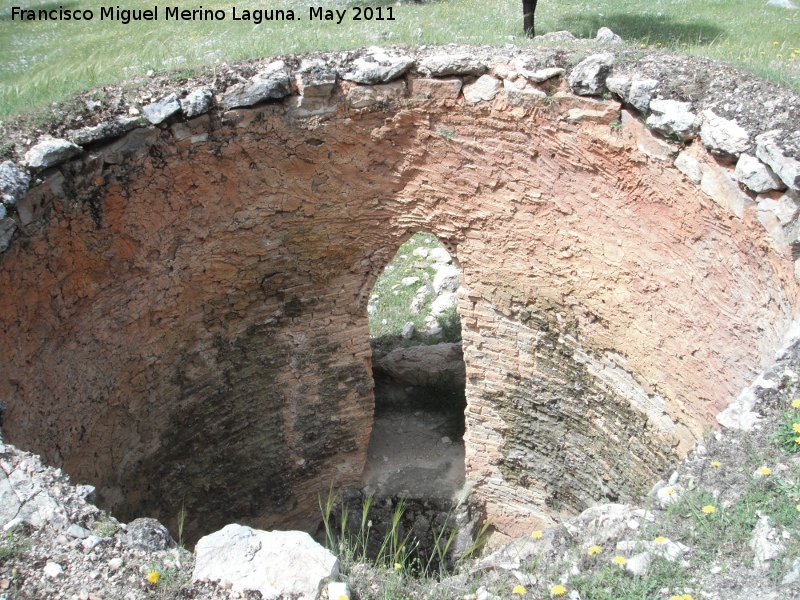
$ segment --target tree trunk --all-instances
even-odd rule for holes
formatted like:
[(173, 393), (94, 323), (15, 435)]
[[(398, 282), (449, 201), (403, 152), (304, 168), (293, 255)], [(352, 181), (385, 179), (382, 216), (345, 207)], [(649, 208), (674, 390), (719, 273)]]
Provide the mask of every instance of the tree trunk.
[(523, 7), (524, 29), (525, 35), (528, 37), (534, 37), (534, 32), (535, 12), (538, 0), (522, 0)]

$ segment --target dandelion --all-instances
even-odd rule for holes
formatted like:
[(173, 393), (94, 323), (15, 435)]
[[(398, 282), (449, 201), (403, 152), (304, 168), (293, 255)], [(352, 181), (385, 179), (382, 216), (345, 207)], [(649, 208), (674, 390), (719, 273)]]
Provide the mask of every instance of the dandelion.
[(675, 494), (675, 490), (671, 488), (670, 488), (666, 490), (666, 493), (671, 496)]
[(394, 564), (394, 568), (395, 570), (399, 570), (403, 567), (402, 566), (400, 563), (396, 562)]
[(158, 583), (160, 579), (160, 575), (158, 571), (157, 570), (153, 570), (149, 572), (147, 576), (147, 580), (152, 584), (156, 584)]
[(799, 513), (800, 511), (800, 505), (799, 503), (796, 507), (796, 509)]
[(348, 596), (344, 595), (339, 595), (337, 600), (349, 600)]
[(550, 592), (552, 596), (561, 596), (565, 594), (567, 590), (566, 589), (563, 585), (558, 584), (551, 587)]
[(693, 600), (693, 599), (692, 595), (688, 594), (685, 594), (681, 596), (681, 600)]
[(597, 545), (593, 545), (588, 548), (588, 555), (591, 556), (595, 555), (600, 553), (602, 549), (601, 546)]
[(777, 55), (776, 53), (776, 57), (779, 58), (783, 58), (783, 54), (778, 53)]
[(766, 467), (761, 467), (758, 471), (760, 475), (767, 476), (772, 474), (772, 470), (770, 468)]
[(655, 538), (655, 542), (659, 544), (663, 544), (666, 542), (666, 538), (663, 536), (657, 536), (659, 537)]
[(719, 467), (721, 466), (721, 462), (717, 460), (715, 460), (710, 463), (712, 467)]
[(611, 560), (618, 565), (623, 566), (627, 563), (627, 559), (625, 557), (617, 555)]
[(796, 437), (798, 438), (794, 438), (796, 439), (794, 440), (796, 444), (800, 445), (800, 437)]
[(773, 44), (774, 46), (778, 46), (779, 44), (779, 42), (778, 41), (774, 41)]
[(793, 425), (792, 427), (794, 432), (799, 433), (800, 433), (800, 423), (793, 423)]
[(712, 514), (716, 511), (716, 507), (713, 505), (706, 505), (702, 507), (702, 511), (706, 514)]
[(534, 539), (538, 539), (542, 538), (543, 534), (542, 531), (538, 530), (536, 530), (532, 532), (531, 535)]
[[(798, 399), (794, 399), (791, 404), (792, 408), (796, 409), (800, 409), (800, 398), (796, 398)], [(796, 56), (795, 55), (793, 52), (792, 57)]]
[(647, 44), (643, 43), (641, 44), (641, 48), (646, 48), (647, 46)]
[(526, 594), (526, 589), (524, 586), (520, 585), (516, 585), (512, 590), (512, 594), (517, 595), (522, 595)]
[(669, 600), (682, 600), (682, 596), (672, 595), (674, 596), (670, 596)]

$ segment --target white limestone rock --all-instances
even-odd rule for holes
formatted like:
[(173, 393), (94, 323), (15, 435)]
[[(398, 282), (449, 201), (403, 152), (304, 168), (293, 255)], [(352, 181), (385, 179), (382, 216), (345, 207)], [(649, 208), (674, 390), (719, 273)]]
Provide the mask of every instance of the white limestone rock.
[(590, 56), (576, 65), (570, 74), (568, 80), (573, 92), (579, 95), (601, 95), (607, 90), (606, 85), (606, 80), (612, 69), (614, 62), (614, 55), (610, 53), (603, 53)]
[(473, 76), (479, 76), (483, 74), (488, 70), (488, 66), (482, 61), (469, 54), (438, 54), (421, 60), (418, 66), (418, 71), (426, 77), (441, 77), (453, 75), (460, 76), (472, 75)]
[(436, 263), (447, 264), (452, 262), (452, 258), (448, 252), (444, 248), (439, 247), (433, 248), (430, 252), (430, 256), (433, 262)]
[(649, 552), (641, 552), (630, 557), (624, 565), (624, 570), (635, 576), (644, 576), (648, 573), (653, 557)]
[(734, 173), (733, 178), (746, 186), (751, 190), (757, 193), (761, 193), (773, 190), (782, 190), (787, 189), (785, 185), (769, 167), (756, 158), (744, 153), (740, 155)]
[(472, 83), (463, 87), (463, 94), (467, 104), (475, 104), (482, 101), (489, 101), (493, 99), (502, 88), (502, 82), (498, 79), (489, 75), (482, 75), (479, 79)]
[(770, 166), (777, 176), (791, 189), (796, 191), (800, 191), (800, 161), (791, 157), (785, 155), (783, 151), (777, 143), (777, 137), (781, 132), (781, 130), (774, 130), (763, 133), (755, 138), (756, 144), (756, 156), (766, 164)]
[(433, 280), (433, 287), (434, 291), (437, 296), (443, 293), (451, 293), (456, 291), (459, 286), (459, 275), (457, 267), (451, 264), (441, 264), (438, 268)]
[(570, 32), (565, 30), (552, 32), (533, 37), (535, 42), (548, 43), (567, 43), (576, 41), (577, 38)]
[(66, 161), (82, 152), (81, 148), (72, 142), (63, 139), (51, 138), (45, 138), (26, 152), (23, 158), (23, 164), (34, 170), (44, 169), (61, 163)]
[(441, 316), (457, 305), (457, 295), (452, 292), (448, 292), (441, 294), (432, 302), (430, 310), (432, 315), (435, 317)]
[(521, 59), (515, 59), (515, 65), (519, 74), (532, 83), (541, 83), (550, 79), (561, 76), (565, 73), (564, 69), (559, 67), (555, 67), (539, 69), (535, 71), (529, 70), (525, 65), (525, 61)]
[(414, 64), (414, 59), (408, 56), (400, 56), (377, 47), (371, 47), (366, 55), (355, 60), (351, 66), (351, 70), (343, 75), (344, 79), (361, 84), (372, 85), (390, 82), (406, 73)]
[(608, 89), (619, 96), (625, 102), (633, 106), (640, 114), (644, 114), (648, 111), (651, 99), (660, 82), (654, 79), (638, 79), (630, 80), (625, 77), (609, 77), (606, 82)]
[(545, 92), (536, 89), (520, 90), (506, 86), (503, 91), (506, 101), (510, 106), (519, 107), (531, 107), (539, 104), (548, 96)]
[(702, 177), (702, 172), (699, 161), (682, 151), (677, 157), (674, 164), (688, 179), (697, 184), (701, 183)]
[(146, 125), (146, 120), (140, 116), (135, 117), (119, 117), (112, 121), (67, 132), (67, 137), (74, 143), (80, 145), (85, 145), (121, 136), (131, 130)]
[(0, 201), (7, 206), (15, 206), (21, 198), (22, 199), (27, 192), (30, 181), (29, 175), (21, 170), (11, 161), (5, 161), (0, 166)]
[(166, 97), (143, 108), (143, 112), (145, 117), (151, 124), (156, 125), (161, 123), (174, 114), (181, 110), (181, 106), (177, 99), (177, 95), (174, 93)]
[(236, 524), (229, 524), (221, 530), (200, 539), (196, 546), (196, 559), (192, 579), (230, 582), (233, 591), (258, 590), (266, 600), (289, 597), (305, 600), (317, 600), (327, 582), (338, 577), (339, 563), (336, 557), (313, 540), (307, 533), (296, 531), (263, 531)]
[(707, 109), (702, 112), (702, 123), (700, 131), (700, 136), (704, 146), (710, 150), (712, 154), (727, 156), (737, 156), (747, 151), (752, 146), (748, 132), (732, 120), (725, 119), (716, 115), (711, 109)]
[(180, 105), (183, 112), (187, 118), (192, 118), (204, 114), (209, 111), (213, 97), (212, 89), (204, 86), (193, 91), (184, 98), (180, 100)]
[(668, 137), (673, 136), (682, 141), (689, 141), (695, 137), (697, 117), (691, 110), (691, 104), (687, 102), (681, 102), (673, 100), (652, 100), (649, 105), (651, 114), (646, 121), (647, 126)]
[(757, 571), (768, 571), (770, 567), (770, 561), (778, 557), (785, 551), (785, 547), (781, 540), (780, 533), (770, 523), (770, 518), (767, 516), (760, 516), (759, 520), (754, 529), (748, 545), (753, 550), (754, 554), (753, 568)]
[(283, 61), (273, 61), (265, 69), (258, 73), (245, 83), (236, 84), (227, 90), (220, 101), (220, 105), (223, 110), (229, 110), (233, 108), (251, 106), (269, 99), (279, 99), (291, 94), (290, 81)]
[(596, 36), (595, 41), (602, 43), (611, 44), (624, 44), (624, 40), (620, 36), (616, 34), (610, 29), (606, 27), (602, 27), (598, 29)]

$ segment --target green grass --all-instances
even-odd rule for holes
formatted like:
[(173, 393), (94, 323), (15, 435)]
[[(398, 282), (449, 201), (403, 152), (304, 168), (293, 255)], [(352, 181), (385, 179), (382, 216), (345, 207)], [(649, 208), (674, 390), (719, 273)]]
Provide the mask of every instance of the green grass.
[[(231, 4), (210, 1), (182, 3), (180, 8), (226, 8), (225, 21), (168, 21), (119, 23), (99, 20), (99, 6), (106, 4), (95, 0), (24, 4), (27, 9), (42, 6), (95, 10), (92, 22), (11, 22), (11, 7), (21, 3), (11, 0), (0, 1), (0, 119), (50, 104), (75, 92), (117, 82), (149, 72), (175, 72), (174, 81), (184, 81), (198, 68), (219, 68), (222, 63), (287, 53), (303, 53), (315, 50), (337, 50), (398, 43), (421, 44), (459, 43), (530, 46), (535, 44), (521, 35), (521, 3), (517, 0), (434, 0), (423, 4), (407, 3), (398, 6), (382, 0), (363, 2), (326, 0), (316, 3), (286, 0), (268, 5), (273, 9), (295, 10), (300, 22), (231, 21)], [(762, 0), (542, 0), (537, 11), (537, 33), (567, 29), (578, 37), (593, 37), (600, 26), (608, 26), (633, 45), (676, 50), (728, 60), (768, 78), (800, 88), (800, 12), (770, 7)], [(354, 5), (393, 6), (394, 21), (309, 22), (308, 5), (353, 9)], [(151, 1), (130, 0), (123, 5), (130, 10), (153, 7)], [(235, 3), (238, 10), (264, 8), (265, 4), (250, 0)]]
[[(392, 261), (388, 264), (376, 282), (371, 293), (370, 305), (375, 312), (369, 317), (370, 333), (373, 343), (383, 348), (431, 343), (460, 341), (461, 337), (460, 321), (455, 307), (440, 317), (437, 321), (442, 328), (442, 335), (438, 338), (427, 338), (419, 334), (425, 327), (425, 317), (429, 314), (433, 295), (432, 283), (436, 273), (431, 261), (412, 254), (416, 248), (434, 249), (442, 247), (437, 238), (432, 234), (417, 233), (400, 247)], [(417, 290), (427, 285), (430, 292), (416, 314), (410, 310)], [(409, 340), (403, 340), (400, 335), (406, 322), (414, 322), (416, 334)], [(418, 277), (418, 281), (410, 285), (403, 284), (402, 279)]]

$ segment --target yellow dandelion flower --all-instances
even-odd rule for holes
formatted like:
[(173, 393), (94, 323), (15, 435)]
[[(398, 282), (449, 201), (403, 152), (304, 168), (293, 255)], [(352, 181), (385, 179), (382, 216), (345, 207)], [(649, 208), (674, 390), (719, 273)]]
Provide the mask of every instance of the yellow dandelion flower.
[(798, 438), (794, 438), (796, 439), (794, 440), (796, 444), (800, 444), (800, 437), (796, 437)]
[(588, 555), (591, 556), (595, 555), (600, 553), (602, 549), (601, 546), (597, 545), (593, 545), (588, 548)]
[(670, 488), (666, 490), (666, 493), (669, 495), (673, 495), (675, 494), (675, 490), (671, 488)]
[(761, 475), (766, 476), (770, 475), (772, 474), (772, 470), (770, 468), (766, 467), (761, 467), (758, 471)]
[(646, 48), (647, 46), (647, 44), (643, 43), (641, 44), (641, 48)]
[(394, 564), (394, 569), (397, 570), (401, 569), (402, 567), (402, 565), (400, 563), (396, 562)]
[(618, 565), (622, 566), (626, 564), (627, 563), (627, 559), (625, 557), (617, 555), (611, 560)]
[(512, 594), (518, 595), (522, 595), (526, 594), (526, 589), (524, 586), (520, 585), (516, 585), (512, 590)]
[(783, 54), (779, 53), (775, 55), (777, 56), (775, 57), (779, 58), (783, 58)]
[(800, 505), (799, 503), (796, 507), (796, 509), (799, 513), (800, 511)]
[(775, 46), (779, 45), (779, 42), (778, 41), (774, 41), (773, 44)]
[(339, 595), (337, 600), (349, 600), (349, 597), (345, 595)]
[(553, 586), (552, 586), (550, 590), (550, 594), (553, 596), (561, 596), (565, 594), (567, 590), (566, 589), (563, 585), (558, 584)]
[(681, 596), (681, 600), (693, 600), (693, 599), (692, 595), (688, 594), (685, 594)]
[(151, 584), (156, 584), (158, 583), (160, 579), (160, 575), (158, 571), (157, 570), (153, 570), (148, 573), (147, 578), (148, 582), (153, 583)]
[[(799, 409), (800, 409), (800, 398), (796, 398), (798, 399), (794, 399), (791, 404), (792, 408)], [(792, 57), (796, 56), (795, 55), (793, 52)]]
[(666, 542), (666, 538), (662, 536), (657, 536), (659, 537), (655, 538), (655, 542), (659, 544), (662, 544)]
[(800, 423), (793, 423), (793, 431), (797, 433), (800, 433)]
[(715, 460), (710, 463), (712, 467), (719, 467), (721, 466), (721, 462), (717, 460)]
[(716, 511), (716, 507), (713, 505), (706, 505), (702, 507), (702, 511), (706, 514), (712, 514)]
[(538, 530), (536, 530), (531, 533), (531, 537), (535, 538), (533, 539), (538, 539), (542, 538), (543, 534), (542, 531)]
[(766, 52), (762, 51), (758, 54), (763, 55), (765, 55), (765, 53)]

